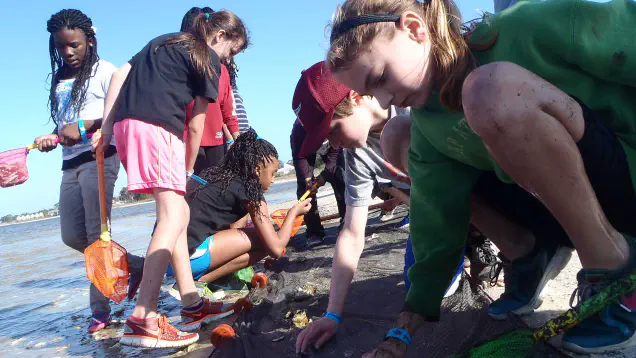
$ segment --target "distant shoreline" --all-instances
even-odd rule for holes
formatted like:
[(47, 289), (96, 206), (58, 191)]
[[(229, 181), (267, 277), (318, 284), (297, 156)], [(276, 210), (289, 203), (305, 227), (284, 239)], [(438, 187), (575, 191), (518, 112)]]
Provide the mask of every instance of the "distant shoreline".
[(10, 223), (6, 223), (0, 224), (0, 227), (6, 226), (17, 225), (23, 224), (36, 222), (41, 221), (49, 220), (57, 218), (59, 218), (59, 214), (58, 216), (54, 216), (50, 217), (36, 219), (34, 220), (22, 221), (18, 222), (18, 221)]
[[(4, 223), (0, 224), (0, 227), (7, 226), (15, 225), (19, 225), (29, 223), (54, 219), (59, 218), (59, 215), (55, 216), (54, 216), (32, 220), (8, 223)], [(132, 203), (128, 203), (123, 205), (117, 206), (113, 206), (113, 209), (116, 209), (129, 207), (152, 203), (155, 201), (153, 200), (144, 200), (146, 201), (141, 201)]]
[[(0, 227), (30, 223), (41, 221), (54, 219), (59, 218), (59, 214), (58, 216), (54, 216), (43, 218), (33, 220), (7, 223), (0, 223)], [(129, 207), (152, 203), (154, 202), (154, 198), (149, 200), (140, 201), (132, 203), (129, 203), (117, 206), (113, 206), (113, 209), (116, 209)], [(297, 179), (291, 178), (282, 178), (284, 179), (274, 181), (274, 184), (280, 184), (294, 181)]]

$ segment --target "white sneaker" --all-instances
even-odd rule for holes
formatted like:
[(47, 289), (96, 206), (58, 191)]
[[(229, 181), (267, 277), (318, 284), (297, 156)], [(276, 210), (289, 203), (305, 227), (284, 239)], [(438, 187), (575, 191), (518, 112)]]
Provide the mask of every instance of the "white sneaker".
[(389, 212), (382, 209), (382, 214), (379, 219), (381, 223), (382, 222), (386, 222), (391, 220), (394, 218), (394, 214), (396, 207)]

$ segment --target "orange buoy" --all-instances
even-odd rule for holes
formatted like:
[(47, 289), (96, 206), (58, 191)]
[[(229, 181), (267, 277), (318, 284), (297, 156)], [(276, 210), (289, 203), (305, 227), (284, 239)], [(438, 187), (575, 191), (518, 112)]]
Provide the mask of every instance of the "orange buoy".
[(230, 325), (226, 324), (221, 324), (215, 328), (212, 332), (210, 339), (211, 344), (215, 347), (220, 347), (224, 344), (230, 342), (234, 338), (236, 334), (234, 330)]
[(255, 274), (254, 275), (251, 281), (251, 285), (254, 287), (258, 287), (262, 288), (266, 286), (268, 283), (268, 278), (264, 273), (260, 272), (259, 272)]

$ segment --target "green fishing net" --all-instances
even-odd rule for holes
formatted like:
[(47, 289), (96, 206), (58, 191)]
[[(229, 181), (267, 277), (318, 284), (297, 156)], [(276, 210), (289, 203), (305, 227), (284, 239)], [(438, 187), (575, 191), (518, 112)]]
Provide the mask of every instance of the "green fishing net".
[(533, 332), (529, 329), (519, 329), (499, 336), (490, 341), (486, 342), (460, 354), (451, 356), (450, 358), (507, 358), (516, 357), (514, 358), (531, 357), (533, 350)]

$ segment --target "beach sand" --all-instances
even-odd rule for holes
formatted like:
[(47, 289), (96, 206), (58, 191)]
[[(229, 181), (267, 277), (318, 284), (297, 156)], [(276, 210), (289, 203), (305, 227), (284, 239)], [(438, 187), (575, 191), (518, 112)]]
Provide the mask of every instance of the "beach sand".
[[(331, 260), (337, 233), (337, 220), (325, 223), (328, 235), (323, 244), (311, 249), (302, 249), (304, 237), (302, 229), (293, 240), (285, 258), (286, 266), (282, 269), (286, 284), (282, 290), (274, 295), (277, 299), (263, 303), (247, 316), (242, 315), (235, 326), (240, 337), (229, 347), (214, 352), (210, 342), (211, 331), (220, 323), (234, 323), (237, 319), (236, 314), (201, 329), (199, 342), (181, 350), (142, 350), (121, 346), (117, 341), (122, 329), (121, 324), (79, 342), (86, 352), (95, 347), (109, 356), (170, 357), (294, 357), (295, 338), (301, 330), (294, 325), (291, 319), (296, 312), (303, 312), (311, 319), (317, 319), (326, 307), (328, 300)], [(321, 351), (309, 354), (315, 357), (358, 357), (378, 344), (400, 310), (405, 298), (402, 275), (404, 248), (407, 234), (393, 228), (396, 222), (387, 224), (377, 222), (378, 211), (370, 212), (370, 224), (367, 230), (366, 246), (347, 299), (343, 323), (335, 339), (331, 340)], [(444, 301), (442, 321), (439, 325), (420, 330), (408, 352), (407, 357), (443, 357), (461, 350), (498, 332), (521, 327), (521, 323), (515, 319), (498, 322), (489, 319), (485, 313), (489, 300), (470, 302), (462, 301), (461, 292)], [(544, 294), (544, 304), (534, 313), (522, 319), (531, 327), (537, 327), (569, 308), (569, 298), (576, 285), (576, 274), (581, 266), (575, 253), (571, 261), (558, 278), (550, 282)], [(167, 293), (172, 282), (164, 282), (159, 301), (160, 310), (175, 321), (179, 320), (180, 303)], [(335, 201), (330, 188), (323, 188), (318, 195), (321, 217), (337, 212)], [(551, 350), (540, 356), (553, 357), (636, 357), (636, 349), (604, 355), (580, 356)], [(113, 315), (121, 321), (130, 314), (133, 304), (127, 304)], [(494, 299), (501, 295), (503, 287), (487, 288), (487, 294)], [(293, 294), (300, 288), (311, 290), (312, 294), (300, 300)], [(270, 212), (280, 208), (290, 208), (296, 201), (289, 201), (270, 207)], [(470, 289), (465, 282), (463, 292)], [(262, 270), (262, 265), (257, 265), (257, 270)], [(552, 343), (558, 346), (558, 340)]]

